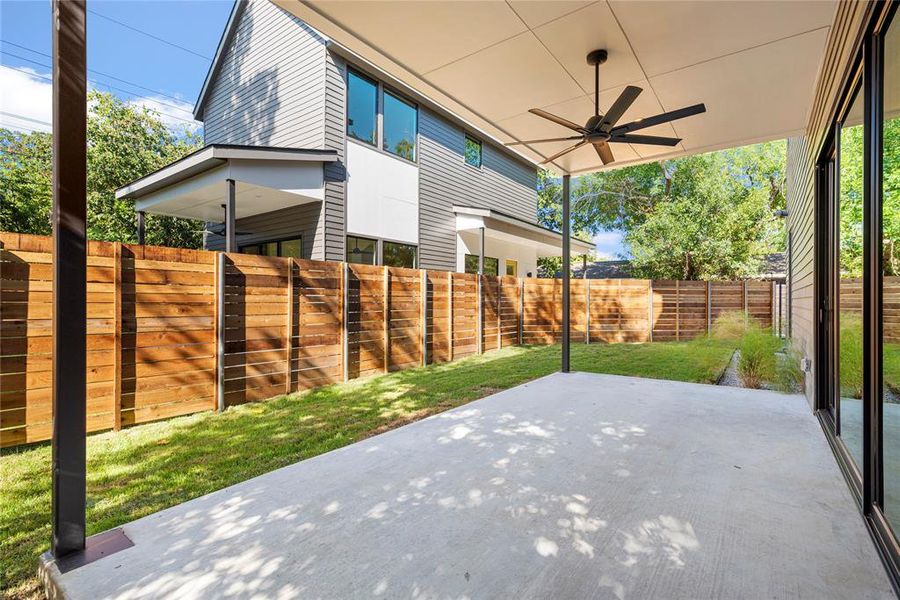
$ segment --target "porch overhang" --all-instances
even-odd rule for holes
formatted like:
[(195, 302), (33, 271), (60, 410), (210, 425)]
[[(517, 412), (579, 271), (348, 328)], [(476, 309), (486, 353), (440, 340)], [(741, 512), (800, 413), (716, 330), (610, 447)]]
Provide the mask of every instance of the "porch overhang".
[(217, 222), (222, 220), (227, 181), (235, 181), (236, 205), (235, 218), (242, 218), (311, 202), (321, 201), (324, 197), (324, 177), (323, 164), (337, 160), (335, 151), (222, 145), (210, 145), (117, 190), (115, 198), (135, 200), (135, 211)]
[[(536, 248), (539, 256), (560, 256), (562, 252), (562, 237), (560, 233), (532, 223), (527, 222), (491, 209), (473, 207), (453, 206), (452, 210), (456, 217), (456, 231), (478, 231), (484, 227), (485, 236), (514, 243), (525, 244)], [(570, 244), (571, 252), (575, 254), (588, 254), (596, 248), (592, 242), (572, 237)]]
[[(826, 41), (837, 1), (710, 2), (631, 2), (627, 1), (573, 2), (333, 2), (318, 0), (272, 0), (325, 35), (335, 49), (355, 63), (396, 84), (406, 86), (486, 137), (500, 143), (571, 135), (568, 130), (526, 112), (539, 107), (581, 124), (593, 113), (593, 70), (584, 60), (589, 51), (605, 47), (610, 57), (600, 70), (600, 109), (604, 112), (627, 84), (644, 90), (622, 119), (626, 122), (702, 102), (707, 106), (707, 113), (643, 130), (643, 134), (679, 137), (684, 140), (675, 148), (626, 144), (613, 145), (616, 160), (605, 169), (794, 136), (805, 130)], [(592, 147), (586, 146), (549, 164), (561, 174), (577, 174), (604, 169)], [(567, 141), (514, 147), (528, 160), (540, 162), (572, 143)]]

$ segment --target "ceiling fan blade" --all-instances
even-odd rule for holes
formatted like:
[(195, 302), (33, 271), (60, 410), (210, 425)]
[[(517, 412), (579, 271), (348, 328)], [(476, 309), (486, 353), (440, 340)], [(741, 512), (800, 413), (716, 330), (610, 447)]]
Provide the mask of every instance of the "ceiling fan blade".
[(614, 157), (611, 148), (607, 142), (598, 142), (593, 144), (596, 151), (601, 160), (604, 165), (614, 162), (615, 158)]
[(587, 140), (582, 140), (574, 145), (563, 150), (553, 155), (541, 162), (541, 164), (547, 164), (568, 153), (588, 143)]
[(675, 146), (683, 140), (676, 138), (644, 135), (624, 134), (611, 136), (609, 142), (630, 143), (648, 145), (671, 146)]
[(615, 127), (611, 130), (612, 135), (619, 135), (645, 128), (665, 123), (706, 112), (705, 104), (699, 104), (668, 112), (642, 119), (623, 125)]
[(549, 120), (580, 133), (585, 133), (586, 131), (582, 126), (566, 119), (540, 109), (534, 108), (529, 110), (529, 112), (536, 115)]
[(600, 128), (603, 131), (608, 132), (621, 118), (642, 91), (642, 88), (634, 86), (627, 86), (622, 92), (604, 116)]
[(538, 143), (551, 142), (565, 141), (578, 140), (583, 138), (582, 134), (577, 136), (573, 136), (557, 138), (537, 139), (533, 140), (521, 141), (506, 143), (503, 145), (509, 146)]

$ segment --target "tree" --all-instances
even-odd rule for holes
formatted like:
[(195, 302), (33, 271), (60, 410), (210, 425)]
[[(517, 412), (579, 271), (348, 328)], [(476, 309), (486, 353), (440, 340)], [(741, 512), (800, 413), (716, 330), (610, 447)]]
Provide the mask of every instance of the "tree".
[[(157, 114), (151, 110), (126, 104), (111, 94), (93, 91), (89, 94), (87, 138), (88, 238), (109, 241), (136, 242), (136, 217), (132, 201), (115, 199), (115, 189), (156, 170), (199, 148), (202, 140), (189, 131), (178, 137), (167, 129)], [(50, 233), (52, 136), (42, 132), (25, 133), (0, 130), (0, 147), (3, 151), (0, 160), (0, 230), (46, 235)], [(190, 220), (149, 214), (146, 223), (147, 243), (167, 246), (197, 248), (202, 244), (202, 223)]]
[(650, 278), (702, 279), (743, 277), (755, 273), (762, 255), (784, 248), (783, 224), (772, 213), (785, 207), (785, 142), (779, 141), (736, 149), (640, 165), (580, 177), (573, 187), (573, 223), (590, 234), (603, 230), (624, 231), (624, 242), (632, 257), (632, 270), (637, 275)]
[[(562, 231), (562, 191), (561, 180), (548, 171), (543, 169), (538, 172), (537, 190), (538, 194), (538, 222), (543, 226), (556, 231)], [(562, 266), (562, 257), (538, 257), (538, 275), (544, 277), (554, 277), (560, 270)], [(572, 212), (572, 219), (571, 228), (572, 235), (585, 239), (590, 239), (591, 231), (584, 215)]]

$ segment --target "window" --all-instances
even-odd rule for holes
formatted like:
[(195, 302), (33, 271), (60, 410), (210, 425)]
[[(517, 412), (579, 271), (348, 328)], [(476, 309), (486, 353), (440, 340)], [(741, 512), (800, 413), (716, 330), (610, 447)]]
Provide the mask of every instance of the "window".
[[(497, 258), (485, 256), (484, 259), (483, 275), (497, 276), (499, 272), (499, 261)], [(478, 273), (479, 255), (465, 254), (465, 273)]]
[(481, 142), (466, 135), (465, 138), (465, 147), (464, 154), (466, 163), (474, 167), (479, 168), (482, 166), (482, 146)]
[(294, 238), (285, 240), (264, 242), (242, 246), (240, 248), (240, 252), (246, 254), (269, 256), (282, 257), (301, 258), (302, 250), (302, 238)]
[(385, 241), (383, 244), (383, 264), (386, 266), (416, 268), (417, 264), (417, 246)]
[(506, 275), (516, 277), (517, 275), (517, 261), (507, 259), (505, 262), (506, 271)]
[(348, 78), (347, 135), (367, 143), (375, 145), (377, 132), (377, 85), (372, 81), (349, 70)]
[(352, 263), (373, 265), (377, 264), (377, 241), (372, 239), (363, 238), (354, 236), (347, 236), (346, 247), (346, 258), (347, 262)]
[(417, 125), (417, 111), (415, 106), (385, 90), (383, 98), (383, 133), (382, 148), (387, 151), (411, 161), (415, 161)]

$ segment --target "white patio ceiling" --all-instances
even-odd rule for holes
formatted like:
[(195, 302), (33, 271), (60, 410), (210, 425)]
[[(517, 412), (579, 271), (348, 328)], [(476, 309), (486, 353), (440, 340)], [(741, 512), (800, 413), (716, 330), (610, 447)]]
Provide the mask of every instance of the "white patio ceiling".
[[(621, 123), (702, 102), (708, 113), (644, 130), (639, 133), (684, 138), (677, 148), (614, 144), (615, 168), (668, 156), (696, 153), (799, 134), (805, 129), (810, 103), (835, 5), (832, 1), (719, 2), (557, 1), (420, 2), (374, 1), (273, 0), (363, 60), (413, 88), (479, 130), (503, 142), (570, 135), (569, 131), (526, 112), (536, 106), (582, 124), (593, 113), (593, 71), (584, 58), (591, 49), (607, 48), (610, 60), (601, 68), (601, 112), (607, 109), (625, 85), (637, 85), (644, 90)], [(601, 163), (589, 145), (554, 162), (556, 171), (577, 173), (600, 170)], [(568, 143), (548, 143), (520, 149), (529, 159), (540, 161), (565, 147)]]

